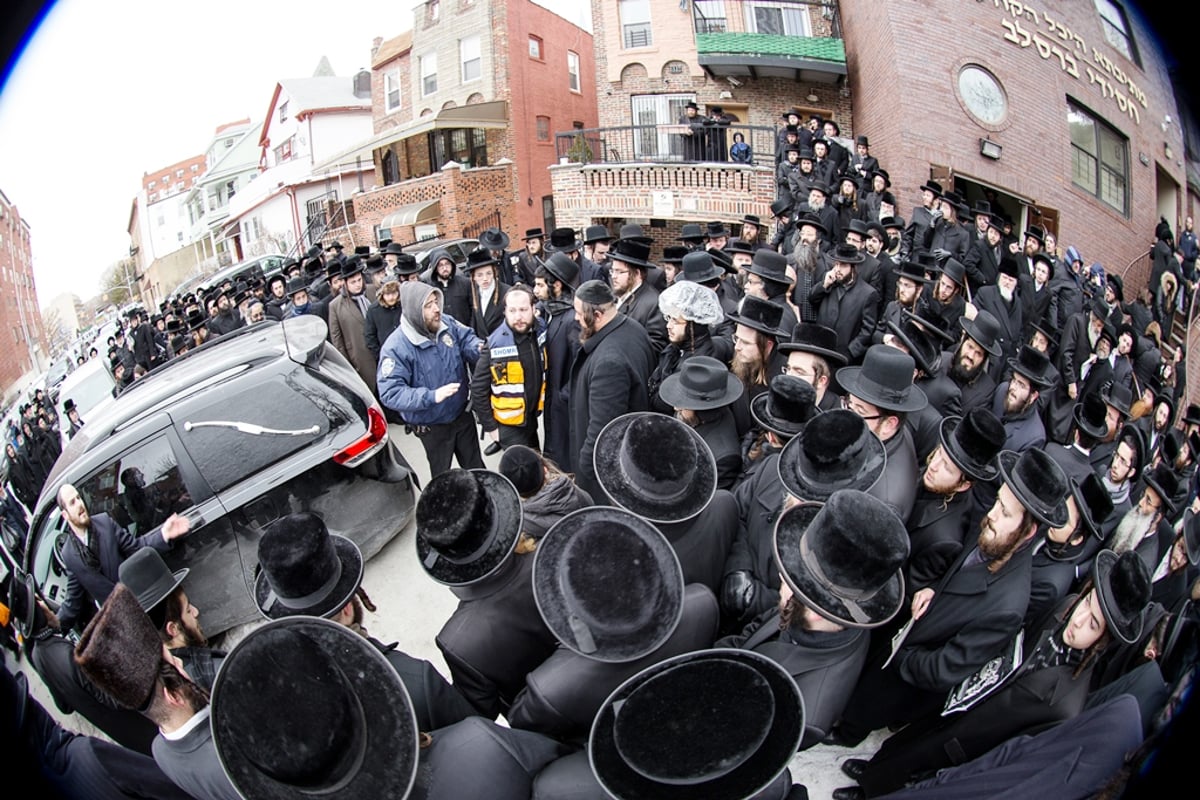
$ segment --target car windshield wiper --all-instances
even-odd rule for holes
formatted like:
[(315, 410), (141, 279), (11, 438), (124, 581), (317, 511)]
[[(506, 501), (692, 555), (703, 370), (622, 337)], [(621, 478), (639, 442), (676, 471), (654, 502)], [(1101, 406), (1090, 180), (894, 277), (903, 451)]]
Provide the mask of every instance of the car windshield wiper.
[(317, 424), (307, 428), (292, 430), (271, 429), (252, 423), (240, 421), (204, 421), (198, 422), (184, 421), (185, 432), (201, 427), (220, 427), (233, 428), (243, 433), (254, 435), (274, 435), (289, 436), (314, 435), (320, 433), (320, 428)]

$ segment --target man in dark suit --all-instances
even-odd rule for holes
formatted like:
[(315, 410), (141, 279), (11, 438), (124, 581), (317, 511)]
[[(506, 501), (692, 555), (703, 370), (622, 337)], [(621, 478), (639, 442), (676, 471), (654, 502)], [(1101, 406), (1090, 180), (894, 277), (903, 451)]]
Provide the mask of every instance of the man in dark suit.
[(824, 275), (821, 281), (813, 286), (809, 294), (809, 302), (817, 308), (816, 322), (838, 332), (838, 351), (844, 354), (852, 365), (860, 363), (871, 344), (871, 337), (875, 330), (879, 301), (878, 294), (869, 284), (857, 280), (857, 266), (863, 262), (863, 255), (853, 245), (839, 244), (829, 256), (832, 266)]
[(871, 731), (884, 726), (902, 724), (938, 711), (945, 699), (945, 694), (1003, 650), (1022, 626), (1030, 595), (1033, 540), (1043, 528), (1064, 526), (1068, 517), (1065, 501), (1070, 486), (1060, 467), (1038, 449), (1020, 454), (1002, 452), (999, 457), (1003, 482), (994, 505), (983, 520), (977, 542), (965, 550), (937, 584), (914, 593), (911, 622), (891, 656), (865, 669), (839, 724), (828, 741), (843, 745), (857, 744)]
[(659, 292), (647, 282), (647, 272), (653, 267), (648, 261), (650, 247), (649, 243), (634, 239), (622, 239), (615, 242), (609, 254), (613, 263), (610, 271), (613, 292), (617, 300), (617, 307), (622, 313), (639, 322), (646, 331), (656, 354), (661, 352), (667, 343), (666, 323), (658, 304)]
[(1103, 330), (1109, 311), (1107, 304), (1099, 296), (1095, 296), (1089, 309), (1068, 319), (1063, 330), (1058, 355), (1058, 371), (1061, 377), (1061, 383), (1052, 396), (1046, 411), (1047, 439), (1066, 443), (1070, 429), (1074, 405), (1079, 400), (1080, 378), (1080, 368), (1089, 358)]
[(989, 374), (997, 383), (1003, 375), (1005, 360), (1015, 357), (1022, 343), (1028, 340), (1023, 338), (1023, 328), (1024, 320), (1021, 302), (1016, 293), (1018, 278), (1018, 264), (1013, 258), (1005, 258), (1000, 262), (995, 284), (981, 287), (972, 298), (978, 310), (987, 310), (997, 321), (1002, 329), (998, 340), (1003, 356), (993, 360)]
[(176, 514), (168, 518), (159, 529), (150, 531), (136, 539), (107, 514), (90, 515), (83, 497), (72, 484), (64, 484), (58, 492), (57, 503), (72, 532), (63, 551), (63, 560), (69, 574), (67, 593), (58, 615), (61, 630), (68, 630), (80, 619), (89, 596), (97, 605), (104, 602), (118, 580), (120, 563), (141, 548), (148, 546), (163, 552), (169, 550), (174, 540), (186, 534), (191, 529), (188, 520)]
[(648, 379), (657, 362), (657, 354), (645, 329), (638, 323), (617, 310), (612, 290), (601, 281), (587, 281), (575, 293), (574, 308), (580, 327), (581, 346), (571, 367), (571, 467), (577, 477), (577, 484), (597, 500), (604, 497), (596, 478), (592, 452), (599, 433), (611, 420), (628, 412), (649, 410)]

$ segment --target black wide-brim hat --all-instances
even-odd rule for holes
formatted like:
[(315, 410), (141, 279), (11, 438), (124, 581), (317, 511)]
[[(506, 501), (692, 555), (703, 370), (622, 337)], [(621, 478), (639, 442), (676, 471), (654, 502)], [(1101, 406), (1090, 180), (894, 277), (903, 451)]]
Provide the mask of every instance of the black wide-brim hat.
[(663, 380), (659, 388), (659, 396), (663, 403), (673, 408), (700, 411), (720, 408), (735, 402), (744, 392), (744, 385), (728, 368), (715, 359), (705, 356), (694, 356), (685, 360), (678, 370)]
[(745, 295), (740, 302), (737, 311), (727, 314), (727, 319), (736, 324), (741, 324), (777, 339), (787, 335), (779, 330), (779, 326), (782, 321), (783, 307), (772, 302), (761, 299), (752, 295)]
[(428, 539), (427, 529), (445, 530), (450, 524), (463, 522), (464, 513), (471, 518), (466, 523), (478, 522), (481, 515), (464, 506), (464, 498), (456, 483), (459, 478), (445, 477), (464, 471), (452, 470), (430, 480), (418, 501), (417, 526), (415, 540), (418, 559), (425, 570), (435, 581), (450, 586), (465, 586), (484, 580), (498, 570), (507, 560), (516, 547), (523, 521), (523, 513), (519, 494), (510, 481), (499, 473), (480, 469), (468, 471), (484, 494), (477, 500), (488, 505), (488, 530), (475, 532), (474, 546), (467, 552), (452, 552), (449, 548), (439, 549)]
[(490, 250), (504, 250), (509, 246), (510, 242), (509, 236), (501, 230), (494, 228), (489, 228), (480, 234), (479, 241), (480, 246)]
[(759, 393), (750, 403), (751, 416), (760, 427), (788, 440), (798, 434), (812, 417), (817, 414), (815, 389), (807, 382), (795, 375), (783, 374), (772, 377), (767, 391)]
[(878, 481), (886, 467), (886, 451), (883, 443), (852, 410), (835, 409), (816, 416), (782, 448), (777, 464), (779, 474), (784, 487), (790, 494), (807, 501), (824, 501), (837, 491), (844, 489), (867, 491)]
[(534, 597), (543, 621), (563, 646), (589, 659), (612, 663), (630, 662), (654, 652), (672, 635), (683, 614), (684, 577), (679, 560), (665, 536), (648, 521), (628, 511), (606, 506), (593, 506), (574, 511), (555, 523), (537, 545), (532, 577)]
[(559, 228), (552, 231), (548, 240), (543, 246), (543, 250), (548, 254), (556, 252), (571, 252), (580, 250), (584, 244), (577, 238), (575, 230), (571, 228)]
[(1141, 638), (1145, 616), (1145, 609), (1151, 598), (1151, 582), (1149, 573), (1142, 559), (1132, 550), (1118, 556), (1115, 552), (1105, 549), (1096, 554), (1093, 570), (1093, 575), (1102, 613), (1109, 629), (1118, 640), (1126, 644), (1133, 644)]
[(1124, 384), (1113, 382), (1101, 389), (1100, 396), (1106, 404), (1116, 409), (1125, 420), (1131, 416), (1132, 408), (1132, 392)]
[(1200, 517), (1194, 514), (1190, 507), (1185, 512), (1182, 526), (1188, 560), (1193, 567), (1200, 563)]
[(148, 612), (174, 591), (189, 574), (189, 567), (173, 572), (168, 568), (159, 552), (151, 547), (142, 547), (119, 565), (118, 580), (132, 590), (142, 609)]
[(1044, 390), (1054, 385), (1048, 373), (1050, 362), (1046, 355), (1028, 345), (1023, 345), (1015, 357), (1011, 357), (1006, 361), (1011, 370), (1022, 375), (1037, 389)]
[[(987, 433), (975, 430), (975, 424), (979, 421), (978, 417), (972, 417), (972, 421), (967, 423), (968, 427), (962, 431), (957, 431), (964, 418), (957, 416), (950, 416), (942, 419), (939, 428), (939, 436), (940, 444), (957, 467), (972, 480), (991, 482), (999, 475), (999, 468), (996, 456), (1004, 441), (1002, 425), (1000, 429), (1000, 444), (992, 450), (985, 438)], [(966, 438), (974, 440), (975, 452), (968, 452), (963, 443), (964, 434)]]
[(840, 491), (831, 496), (827, 503), (803, 502), (783, 512), (777, 520), (774, 530), (774, 554), (782, 579), (800, 600), (823, 617), (841, 626), (856, 628), (875, 628), (893, 619), (903, 606), (905, 598), (903, 567), (910, 550), (909, 538), (903, 523), (894, 511), (881, 500), (859, 491)]
[(1095, 439), (1103, 439), (1107, 433), (1106, 409), (1105, 401), (1101, 399), (1100, 394), (1086, 396), (1072, 408), (1072, 414), (1073, 420), (1078, 429)]
[(228, 653), (216, 677), (211, 696), (211, 728), (216, 754), (227, 777), (242, 796), (259, 800), (290, 800), (304, 796), (340, 800), (406, 797), (414, 782), (418, 765), (418, 728), (411, 699), (398, 674), (385, 657), (367, 638), (335, 622), (303, 616), (275, 620), (251, 632)]
[(1030, 449), (1019, 454), (1008, 450), (1002, 451), (998, 457), (999, 467), (1002, 478), (1024, 508), (1038, 521), (1053, 528), (1063, 527), (1068, 522), (1069, 514), (1065, 502), (1069, 489), (1069, 482), (1061, 467), (1042, 450)]
[(1111, 497), (1095, 473), (1089, 473), (1082, 482), (1071, 480), (1071, 490), (1080, 520), (1088, 531), (1102, 542), (1106, 535), (1102, 528), (1103, 524), (1113, 512), (1114, 508)]
[(27, 638), (33, 635), (36, 616), (36, 583), (32, 575), (17, 568), (10, 577), (7, 604), (11, 615), (12, 623), (19, 634)]
[(843, 367), (836, 372), (836, 380), (845, 392), (884, 410), (906, 413), (918, 411), (926, 407), (929, 401), (920, 387), (913, 385), (913, 373), (916, 365), (912, 356), (895, 348), (882, 345), (875, 345), (868, 349), (862, 366)]
[(1177, 506), (1173, 500), (1173, 496), (1178, 487), (1176, 477), (1171, 468), (1163, 462), (1153, 468), (1144, 470), (1141, 475), (1142, 479), (1146, 485), (1153, 489), (1158, 496), (1165, 516), (1174, 515)]
[(846, 354), (840, 352), (835, 349), (837, 345), (837, 334), (833, 329), (813, 323), (799, 322), (793, 329), (790, 340), (779, 343), (778, 350), (785, 353), (796, 351), (811, 353), (835, 363), (840, 366), (844, 366), (849, 362)]
[(624, 682), (609, 696), (594, 719), (588, 743), (589, 760), (596, 779), (609, 795), (620, 800), (693, 800), (697, 798), (748, 798), (775, 780), (796, 753), (804, 734), (805, 710), (803, 698), (793, 678), (774, 661), (751, 650), (713, 649), (683, 654), (651, 666)]
[(1001, 332), (997, 321), (994, 329), (985, 331), (980, 326), (979, 315), (987, 313), (989, 318), (983, 320), (988, 322), (987, 327), (992, 328), (991, 321), (996, 318), (988, 312), (982, 309), (976, 317), (971, 320), (964, 316), (959, 318), (959, 325), (967, 335), (991, 356), (997, 358), (1002, 357), (1002, 349), (998, 340)]
[(633, 412), (616, 418), (606, 425), (597, 437), (593, 454), (595, 473), (600, 487), (616, 505), (653, 522), (682, 522), (696, 516), (709, 504), (716, 490), (717, 478), (715, 459), (708, 445), (694, 428), (673, 417), (651, 412)]
[(270, 620), (293, 616), (329, 617), (335, 614), (348, 604), (361, 584), (364, 567), (363, 557), (357, 545), (348, 538), (332, 533), (328, 535), (339, 566), (335, 571), (331, 570), (321, 590), (304, 597), (281, 597), (272, 586), (267, 571), (261, 564), (254, 583), (254, 599), (259, 611), (265, 618)]

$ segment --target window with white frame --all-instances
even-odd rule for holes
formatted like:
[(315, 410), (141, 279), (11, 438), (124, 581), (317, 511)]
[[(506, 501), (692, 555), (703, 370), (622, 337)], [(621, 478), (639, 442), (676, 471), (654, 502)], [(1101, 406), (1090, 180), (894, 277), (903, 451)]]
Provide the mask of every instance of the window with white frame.
[(284, 101), (284, 102), (280, 104), (278, 112), (279, 121), (280, 123), (285, 122), (288, 118), (288, 101)]
[(651, 46), (653, 42), (651, 30), (650, 7), (649, 0), (620, 0), (619, 4), (620, 18), (622, 29), (622, 40), (624, 49), (631, 49)]
[(437, 55), (435, 51), (419, 57), (419, 68), (421, 83), (422, 96), (427, 96), (436, 93), (438, 89), (437, 80)]
[(772, 2), (748, 2), (744, 4), (745, 26), (747, 31), (756, 33), (795, 36), (811, 36), (807, 6), (790, 3)]
[(684, 115), (687, 103), (695, 101), (695, 94), (654, 94), (650, 95), (635, 95), (631, 97), (631, 117), (634, 127), (634, 157), (660, 160), (676, 157), (682, 159), (682, 137), (664, 132), (659, 126), (676, 123)]
[(569, 79), (569, 87), (572, 92), (581, 92), (580, 63), (580, 58), (578, 54), (572, 51), (567, 51), (567, 64)]
[(474, 35), (460, 40), (461, 81), (465, 83), (477, 80), (481, 77), (481, 41), (479, 35)]
[(1122, 7), (1112, 0), (1095, 0), (1095, 6), (1101, 18), (1101, 25), (1107, 42), (1129, 59), (1140, 65), (1129, 29), (1126, 16)]
[(540, 60), (543, 59), (542, 50), (543, 43), (541, 38), (531, 34), (529, 37), (529, 57)]
[(384, 74), (384, 88), (385, 110), (389, 113), (393, 112), (400, 108), (401, 104), (401, 90), (399, 70), (392, 70)]

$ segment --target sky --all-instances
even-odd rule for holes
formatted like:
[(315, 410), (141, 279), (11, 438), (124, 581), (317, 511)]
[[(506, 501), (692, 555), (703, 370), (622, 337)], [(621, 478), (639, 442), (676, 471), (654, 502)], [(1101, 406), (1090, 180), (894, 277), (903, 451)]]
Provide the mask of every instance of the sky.
[[(276, 0), (213, 0), (188, 4), (158, 0), (59, 0), (45, 17), (0, 93), (0, 188), (31, 228), (35, 282), (42, 307), (64, 291), (86, 299), (99, 292), (102, 272), (129, 252), (129, 211), (143, 175), (205, 151), (218, 125), (248, 117), (258, 123), (266, 111), (277, 80), (311, 76), (323, 55), (338, 75), (350, 76), (369, 65), (371, 42), (377, 36), (387, 39), (411, 28), (414, 3), (379, 0), (337, 0), (335, 14), (307, 14), (297, 5)], [(588, 0), (534, 0), (572, 20), (588, 26)]]

